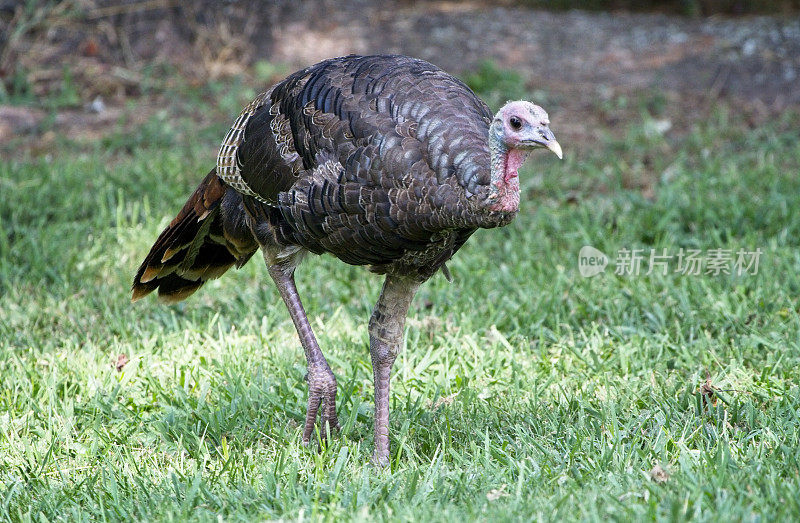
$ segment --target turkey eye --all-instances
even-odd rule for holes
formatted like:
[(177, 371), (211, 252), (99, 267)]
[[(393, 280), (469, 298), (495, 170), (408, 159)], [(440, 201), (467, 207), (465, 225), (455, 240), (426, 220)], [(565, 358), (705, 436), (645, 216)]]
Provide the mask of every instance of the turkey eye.
[(516, 116), (512, 116), (509, 120), (509, 124), (513, 129), (518, 130), (522, 127), (522, 123), (520, 119)]

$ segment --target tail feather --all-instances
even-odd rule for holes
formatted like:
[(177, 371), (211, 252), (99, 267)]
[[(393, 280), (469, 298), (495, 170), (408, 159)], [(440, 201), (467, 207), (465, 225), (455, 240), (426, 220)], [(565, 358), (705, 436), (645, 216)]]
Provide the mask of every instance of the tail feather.
[[(159, 236), (137, 272), (132, 287), (132, 301), (141, 299), (157, 289), (159, 298), (168, 302), (176, 302), (187, 298), (207, 281), (221, 276), (233, 265), (240, 267), (249, 260), (256, 249), (255, 240), (242, 224), (241, 216), (228, 216), (232, 212), (244, 212), (241, 205), (227, 205), (223, 210), (223, 200), (227, 194), (240, 203), (240, 196), (222, 182), (213, 169), (195, 191), (175, 218)], [(226, 228), (226, 220), (234, 225)]]

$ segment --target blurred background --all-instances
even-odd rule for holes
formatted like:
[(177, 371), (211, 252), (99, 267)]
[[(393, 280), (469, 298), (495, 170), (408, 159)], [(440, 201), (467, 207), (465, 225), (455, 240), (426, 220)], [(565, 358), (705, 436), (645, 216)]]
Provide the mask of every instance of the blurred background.
[[(682, 133), (689, 119), (703, 118), (710, 105), (721, 98), (733, 100), (754, 125), (800, 101), (800, 0), (681, 0), (636, 2), (624, 0), (415, 1), (411, 0), (229, 1), (178, 2), (173, 0), (121, 1), (117, 0), (1, 1), (0, 9), (0, 142), (21, 134), (45, 131), (93, 138), (117, 126), (123, 114), (130, 125), (142, 123), (159, 110), (177, 110), (175, 97), (159, 98), (179, 86), (228, 85), (235, 78), (240, 93), (257, 93), (289, 72), (328, 57), (353, 53), (401, 53), (423, 58), (465, 78), (495, 109), (500, 100), (533, 92), (537, 101), (559, 116), (553, 119), (565, 143), (596, 139), (599, 133), (619, 127), (637, 107), (619, 106), (618, 101), (645, 90), (658, 89), (662, 132)], [(200, 119), (233, 118), (235, 103), (217, 114), (212, 107), (195, 116)], [(222, 93), (212, 92), (206, 97), (218, 102)], [(124, 108), (135, 100), (135, 112)], [(36, 144), (42, 148), (52, 134)]]

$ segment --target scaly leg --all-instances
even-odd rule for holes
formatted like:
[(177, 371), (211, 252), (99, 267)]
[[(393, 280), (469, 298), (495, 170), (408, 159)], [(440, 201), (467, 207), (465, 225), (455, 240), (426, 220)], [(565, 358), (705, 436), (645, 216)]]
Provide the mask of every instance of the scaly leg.
[(420, 283), (416, 279), (404, 278), (390, 274), (386, 276), (382, 291), (369, 322), (370, 348), (374, 376), (375, 400), (374, 450), (373, 461), (376, 465), (385, 466), (389, 464), (389, 398), (391, 369), (403, 341), (404, 326), (409, 306)]
[(336, 380), (316, 340), (300, 300), (294, 281), (294, 266), (290, 264), (275, 264), (268, 267), (269, 273), (276, 285), (288, 309), (297, 331), (307, 359), (309, 392), (307, 412), (302, 438), (304, 445), (309, 443), (320, 406), (322, 403), (321, 431), (324, 438), (329, 432), (341, 430), (336, 413)]

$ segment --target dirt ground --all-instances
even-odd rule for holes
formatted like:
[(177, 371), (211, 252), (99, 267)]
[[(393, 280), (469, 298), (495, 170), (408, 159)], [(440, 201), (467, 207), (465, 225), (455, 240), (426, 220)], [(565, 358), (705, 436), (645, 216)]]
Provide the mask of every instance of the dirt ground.
[[(262, 62), (287, 64), (290, 71), (328, 57), (352, 53), (401, 53), (424, 58), (454, 73), (469, 71), (488, 58), (501, 67), (519, 71), (532, 89), (552, 94), (557, 104), (549, 110), (558, 115), (561, 131), (572, 139), (594, 139), (600, 129), (619, 124), (598, 113), (598, 104), (624, 94), (656, 88), (664, 94), (673, 128), (691, 123), (721, 98), (745, 109), (756, 123), (787, 109), (800, 107), (800, 17), (691, 18), (658, 14), (541, 11), (483, 1), (336, 0), (259, 2), (252, 0), (184, 3), (168, 0), (120, 1), (69, 0), (32, 9), (0, 1), (0, 77), (9, 92), (20, 75), (38, 98), (59, 89), (67, 65), (80, 100), (57, 113), (54, 125), (63, 132), (101, 134), (115, 123), (129, 99), (148, 95), (141, 86), (148, 67), (162, 63), (196, 83), (240, 73), (253, 82), (252, 65)], [(46, 111), (0, 105), (0, 141), (36, 130)], [(146, 117), (146, 108), (136, 115)]]

